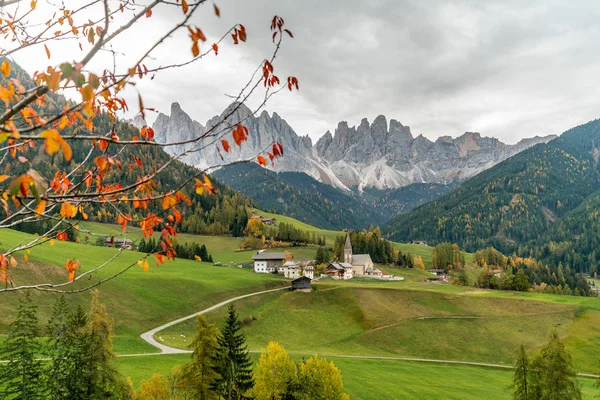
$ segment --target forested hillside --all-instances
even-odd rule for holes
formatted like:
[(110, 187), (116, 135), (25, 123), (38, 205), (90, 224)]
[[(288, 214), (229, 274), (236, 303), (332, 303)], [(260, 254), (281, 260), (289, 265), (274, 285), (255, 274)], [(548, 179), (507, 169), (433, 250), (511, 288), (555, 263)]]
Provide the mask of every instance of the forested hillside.
[(600, 154), (600, 121), (596, 120), (569, 130), (560, 137), (546, 144), (536, 146), (519, 154), (476, 176), (442, 198), (422, 206), (408, 214), (397, 217), (384, 228), (390, 238), (401, 241), (416, 240), (426, 240), (434, 243), (447, 241), (459, 244), (463, 248), (470, 251), (492, 246), (506, 253), (517, 252), (521, 255), (529, 255), (554, 264), (567, 263), (579, 271), (587, 271), (589, 266), (597, 267), (594, 245), (597, 239), (597, 212), (599, 181), (598, 158)]
[[(246, 214), (245, 207), (253, 204), (251, 200), (214, 180), (213, 184), (217, 191), (216, 195), (205, 192), (201, 195), (195, 194), (193, 180), (182, 189), (190, 197), (191, 205), (181, 204), (182, 221), (179, 227), (180, 232), (219, 234), (231, 232), (236, 218)], [(120, 146), (108, 145), (107, 154), (114, 162), (106, 177), (112, 182), (118, 182), (122, 185), (132, 184), (141, 177), (150, 174), (154, 169), (167, 163), (171, 157), (159, 146)], [(64, 128), (61, 135), (80, 134), (97, 134), (104, 135), (112, 131), (122, 139), (130, 139), (135, 135), (139, 135), (139, 129), (123, 121), (112, 121), (105, 113), (93, 118), (93, 131), (89, 131), (81, 121)], [(199, 171), (178, 161), (173, 161), (165, 170), (157, 175), (154, 180), (159, 191), (176, 188), (183, 184), (192, 177), (198, 175)], [(30, 157), (34, 158), (36, 171), (48, 182), (53, 179), (57, 171), (65, 169), (67, 163), (61, 151), (49, 156), (40, 145)], [(70, 143), (73, 157), (69, 162), (75, 164), (83, 163), (87, 166), (81, 169), (81, 176), (94, 166), (92, 160), (101, 154), (100, 148), (91, 147), (89, 141), (74, 140)], [(101, 206), (85, 210), (90, 220), (102, 222), (116, 222), (118, 216), (115, 209)], [(68, 101), (63, 97), (51, 93), (46, 96), (45, 104), (38, 106), (38, 113), (62, 109)], [(33, 80), (17, 65), (11, 62), (11, 74), (8, 79), (17, 78), (24, 87), (28, 88), (34, 85)], [(6, 171), (10, 171), (11, 176), (17, 176), (25, 172), (25, 164), (16, 159), (6, 161)], [(15, 227), (30, 232), (44, 232), (49, 226), (37, 226), (41, 224), (49, 225), (52, 221), (48, 220)], [(124, 206), (119, 207), (134, 218), (148, 211)], [(149, 210), (161, 215), (163, 211), (157, 202), (149, 204)], [(0, 219), (5, 211), (0, 208)], [(70, 179), (80, 180), (79, 176)]]
[(249, 163), (242, 165), (237, 165), (224, 168), (213, 174), (220, 180), (256, 201), (262, 209), (269, 210), (292, 217), (304, 222), (326, 229), (362, 228), (383, 223), (383, 216), (367, 205), (355, 200), (352, 196), (330, 186), (319, 182), (303, 173), (291, 172), (278, 173), (262, 168), (255, 164)]

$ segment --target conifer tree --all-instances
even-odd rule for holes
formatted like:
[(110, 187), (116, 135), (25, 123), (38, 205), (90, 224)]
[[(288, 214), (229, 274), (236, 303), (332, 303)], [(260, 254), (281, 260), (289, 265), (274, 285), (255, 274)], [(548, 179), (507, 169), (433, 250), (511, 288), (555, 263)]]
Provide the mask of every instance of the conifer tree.
[(214, 363), (214, 370), (218, 375), (211, 388), (219, 395), (229, 400), (244, 398), (245, 393), (254, 386), (254, 380), (252, 374), (252, 366), (247, 349), (245, 345), (245, 338), (244, 334), (240, 332), (241, 324), (239, 320), (234, 306), (230, 305), (228, 309), (228, 316), (225, 325), (218, 336), (216, 353), (213, 359)]
[(211, 388), (217, 375), (213, 367), (213, 362), (217, 345), (217, 340), (218, 330), (214, 324), (209, 324), (203, 315), (197, 316), (197, 324), (196, 333), (190, 346), (192, 350), (191, 360), (181, 368), (178, 386), (195, 399), (205, 399), (210, 398)]
[(93, 400), (117, 398), (121, 389), (124, 384), (124, 380), (118, 371), (115, 365), (115, 356), (113, 352), (112, 337), (112, 323), (109, 317), (104, 304), (100, 303), (97, 290), (92, 293), (92, 300), (90, 310), (88, 314), (88, 322), (86, 330), (89, 351), (85, 366), (82, 372), (85, 376), (85, 383), (87, 399)]
[(0, 391), (0, 398), (8, 400), (33, 400), (46, 398), (43, 389), (43, 371), (41, 363), (38, 358), (40, 354), (39, 333), (37, 314), (37, 306), (33, 303), (30, 293), (26, 292), (19, 302), (17, 318), (11, 325), (11, 330), (0, 354), (0, 359), (9, 360), (5, 367), (0, 367)]
[(576, 373), (573, 367), (570, 354), (565, 350), (564, 345), (560, 339), (557, 332), (555, 330), (551, 335), (549, 343), (542, 349), (540, 355), (532, 362), (531, 369), (532, 376), (531, 383), (531, 398), (538, 400), (582, 400), (582, 395), (580, 386), (576, 379)]
[(89, 357), (89, 336), (87, 332), (87, 316), (83, 308), (79, 305), (74, 312), (69, 315), (67, 323), (66, 342), (65, 344), (68, 352), (67, 358), (68, 362), (66, 365), (66, 374), (64, 378), (66, 382), (66, 389), (68, 394), (66, 398), (74, 400), (83, 400), (87, 398), (87, 375), (83, 375), (84, 368), (87, 366)]
[(70, 364), (68, 341), (68, 305), (63, 294), (57, 300), (53, 308), (52, 315), (47, 325), (46, 332), (49, 339), (48, 346), (47, 355), (51, 360), (46, 369), (46, 374), (48, 393), (50, 399), (55, 400), (60, 400), (68, 398), (68, 383), (67, 378)]
[(529, 374), (529, 361), (523, 344), (521, 344), (516, 362), (515, 363), (515, 370), (513, 380), (511, 387), (513, 390), (513, 400), (530, 400), (528, 384)]

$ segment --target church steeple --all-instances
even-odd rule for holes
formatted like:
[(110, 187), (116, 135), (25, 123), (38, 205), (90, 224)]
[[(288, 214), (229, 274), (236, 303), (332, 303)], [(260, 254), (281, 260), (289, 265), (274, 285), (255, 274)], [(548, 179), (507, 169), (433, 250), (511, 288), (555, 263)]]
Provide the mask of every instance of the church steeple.
[(352, 247), (350, 239), (349, 233), (347, 233), (345, 245), (344, 250), (344, 262), (350, 264), (352, 264)]

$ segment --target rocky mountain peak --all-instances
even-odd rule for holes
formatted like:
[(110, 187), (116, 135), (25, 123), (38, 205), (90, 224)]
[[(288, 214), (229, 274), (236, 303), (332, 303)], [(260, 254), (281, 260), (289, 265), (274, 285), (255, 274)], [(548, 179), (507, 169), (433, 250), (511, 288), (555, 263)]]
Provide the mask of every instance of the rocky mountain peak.
[[(549, 141), (551, 137), (524, 140), (515, 145), (507, 145), (494, 138), (482, 137), (478, 132), (466, 132), (459, 137), (441, 136), (433, 142), (421, 134), (413, 138), (410, 128), (393, 119), (388, 120), (384, 115), (377, 116), (371, 124), (365, 117), (358, 126), (349, 127), (348, 121), (340, 121), (334, 132), (328, 131), (313, 145), (309, 136), (299, 136), (279, 114), (263, 111), (256, 117), (245, 104), (232, 103), (221, 114), (210, 119), (205, 126), (193, 120), (183, 111), (178, 103), (172, 103), (170, 116), (159, 114), (153, 126), (157, 142), (182, 141), (199, 136), (219, 123), (227, 116), (228, 123), (242, 122), (249, 130), (248, 140), (241, 147), (233, 146), (233, 152), (223, 154), (224, 160), (219, 157), (214, 144), (207, 145), (205, 151), (183, 161), (201, 167), (214, 166), (240, 159), (252, 159), (258, 154), (268, 150), (275, 141), (282, 142), (286, 155), (273, 166), (276, 171), (293, 171), (304, 172), (322, 182), (344, 189), (355, 187), (395, 188), (417, 182), (436, 183), (447, 183), (466, 179), (535, 144)], [(184, 146), (172, 146), (167, 150), (173, 154), (186, 150)]]

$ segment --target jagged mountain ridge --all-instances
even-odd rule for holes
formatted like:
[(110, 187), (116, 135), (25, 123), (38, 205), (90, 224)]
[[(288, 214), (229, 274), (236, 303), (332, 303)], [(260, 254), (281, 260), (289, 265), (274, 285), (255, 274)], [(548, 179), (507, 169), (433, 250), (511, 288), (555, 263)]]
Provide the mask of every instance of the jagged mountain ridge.
[(225, 115), (232, 114), (214, 132), (228, 130), (227, 123), (232, 124), (241, 121), (249, 130), (248, 141), (240, 148), (234, 145), (233, 152), (218, 154), (213, 135), (196, 144), (170, 146), (167, 150), (172, 156), (187, 150), (197, 150), (183, 157), (182, 161), (202, 169), (241, 159), (253, 159), (258, 153), (268, 149), (273, 142), (278, 141), (284, 146), (285, 156), (277, 161), (273, 169), (278, 172), (303, 172), (324, 183), (343, 189), (372, 187), (379, 189), (399, 188), (415, 183), (434, 183), (447, 184), (465, 180), (536, 144), (548, 142), (556, 136), (537, 137), (525, 139), (514, 145), (507, 145), (494, 138), (483, 137), (478, 133), (468, 132), (457, 138), (443, 136), (433, 142), (421, 135), (413, 137), (410, 128), (393, 119), (388, 122), (385, 116), (379, 115), (371, 125), (365, 117), (358, 127), (349, 127), (347, 122), (340, 122), (333, 135), (329, 131), (314, 144), (309, 136), (299, 136), (275, 111), (271, 116), (266, 110), (256, 117), (244, 104), (232, 104), (219, 116), (213, 117), (205, 126), (193, 120), (183, 111), (178, 103), (172, 103), (170, 115), (159, 114), (153, 125), (156, 141), (161, 143), (186, 141), (203, 134), (217, 125)]

